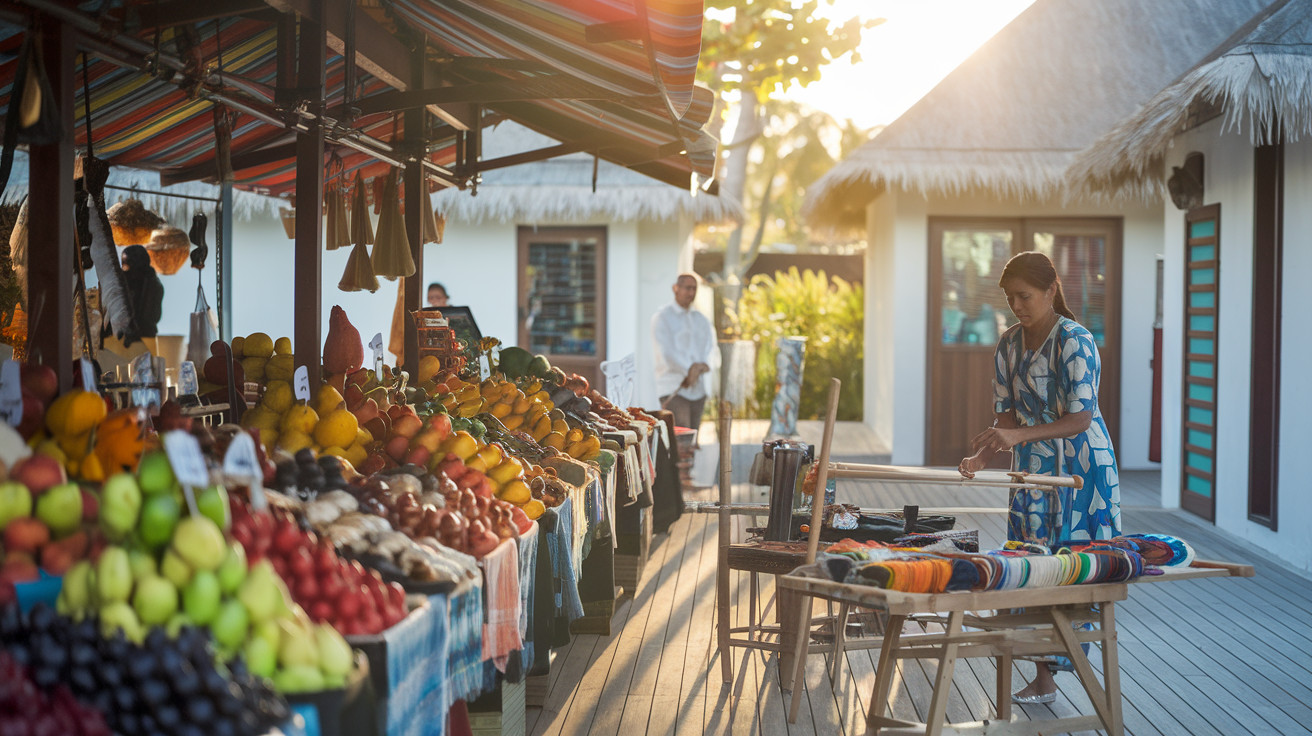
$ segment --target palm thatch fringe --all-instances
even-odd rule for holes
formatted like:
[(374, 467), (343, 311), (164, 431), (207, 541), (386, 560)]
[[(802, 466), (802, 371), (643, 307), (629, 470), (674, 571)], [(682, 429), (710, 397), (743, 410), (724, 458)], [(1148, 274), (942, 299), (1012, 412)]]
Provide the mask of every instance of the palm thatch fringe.
[(474, 197), (471, 192), (448, 189), (433, 193), (435, 210), (449, 221), (473, 224), (487, 222), (550, 222), (674, 220), (686, 217), (697, 223), (710, 224), (741, 221), (743, 213), (740, 205), (726, 198), (704, 195), (696, 196), (665, 185), (598, 188), (594, 194), (590, 186), (557, 185), (530, 186), (481, 186)]
[(1227, 55), (1194, 69), (1148, 102), (1139, 112), (1107, 133), (1076, 159), (1067, 176), (1075, 189), (1092, 195), (1114, 195), (1125, 190), (1142, 191), (1162, 181), (1164, 154), (1172, 139), (1184, 130), (1195, 102), (1219, 107), (1223, 112), (1222, 132), (1247, 133), (1251, 144), (1264, 144), (1271, 128), (1278, 120), (1285, 140), (1290, 141), (1312, 134), (1312, 55), (1312, 44), (1303, 44), (1303, 53), (1246, 51)]

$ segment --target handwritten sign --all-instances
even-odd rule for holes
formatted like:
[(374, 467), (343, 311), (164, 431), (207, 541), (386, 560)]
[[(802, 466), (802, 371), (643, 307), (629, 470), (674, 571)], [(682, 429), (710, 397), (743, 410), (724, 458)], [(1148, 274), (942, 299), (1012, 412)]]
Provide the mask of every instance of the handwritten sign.
[(183, 487), (185, 497), (191, 514), (195, 516), (198, 512), (196, 505), (193, 489), (206, 487), (210, 481), (208, 468), (198, 442), (195, 437), (183, 430), (174, 430), (165, 434), (163, 440), (164, 446), (175, 476)]
[(480, 355), (478, 360), (479, 364), (479, 373), (480, 379), (488, 379), (491, 375), (491, 370), (489, 360), (486, 354)]
[(381, 374), (384, 359), (383, 354), (383, 342), (381, 333), (377, 333), (369, 342), (369, 346), (373, 353), (374, 370), (376, 375)]
[(92, 392), (98, 392), (98, 382), (96, 376), (94, 365), (90, 360), (84, 357), (80, 359), (80, 368), (81, 372), (83, 389)]
[(23, 402), (21, 388), (21, 374), (19, 364), (11, 360), (5, 360), (0, 370), (0, 414), (6, 423), (16, 428), (21, 422), (23, 411)]
[(633, 405), (636, 373), (636, 356), (633, 352), (619, 360), (603, 362), (601, 366), (606, 382), (606, 390), (607, 398), (618, 407), (627, 407)]
[(238, 432), (233, 437), (225, 454), (223, 465), (223, 473), (234, 480), (248, 484), (252, 506), (258, 511), (267, 508), (267, 502), (262, 485), (263, 477), (263, 470), (260, 465), (254, 441), (250, 435), (244, 432)]
[(198, 378), (194, 362), (188, 360), (181, 363), (179, 369), (179, 395), (197, 395), (199, 390)]
[(296, 368), (294, 375), (294, 390), (296, 399), (308, 402), (311, 398), (307, 366), (302, 365)]
[(155, 356), (148, 352), (144, 352), (132, 359), (130, 365), (132, 370), (134, 386), (130, 393), (131, 404), (135, 406), (158, 406), (162, 403), (157, 376)]

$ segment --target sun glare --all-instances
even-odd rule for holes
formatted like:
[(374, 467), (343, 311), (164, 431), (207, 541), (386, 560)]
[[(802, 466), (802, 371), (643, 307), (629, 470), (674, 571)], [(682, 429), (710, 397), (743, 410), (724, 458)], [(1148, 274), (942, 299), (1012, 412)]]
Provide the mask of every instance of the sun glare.
[(795, 86), (787, 92), (790, 98), (827, 112), (838, 119), (849, 119), (866, 128), (888, 124), (903, 113), (993, 35), (1032, 4), (1035, 0), (836, 0), (832, 6), (821, 4), (822, 12), (838, 21), (854, 16), (886, 19), (883, 24), (866, 30), (860, 47), (861, 61), (855, 65), (844, 59), (825, 67), (821, 80), (804, 88)]

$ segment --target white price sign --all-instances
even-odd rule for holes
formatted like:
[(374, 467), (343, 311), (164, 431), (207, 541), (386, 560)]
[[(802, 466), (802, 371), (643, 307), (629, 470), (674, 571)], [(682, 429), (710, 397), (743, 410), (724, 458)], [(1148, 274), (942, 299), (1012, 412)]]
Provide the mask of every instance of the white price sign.
[(245, 432), (238, 432), (233, 437), (225, 454), (223, 466), (223, 473), (234, 480), (248, 484), (252, 506), (257, 511), (262, 511), (268, 506), (262, 485), (263, 474), (253, 438)]
[(634, 396), (636, 372), (636, 357), (634, 353), (630, 353), (620, 360), (603, 362), (601, 366), (606, 382), (606, 390), (607, 398), (618, 407), (624, 408), (632, 405)]
[(311, 398), (307, 366), (302, 365), (295, 370), (294, 377), (294, 390), (296, 399), (309, 402)]
[(210, 483), (209, 471), (198, 442), (194, 436), (184, 430), (174, 430), (165, 434), (163, 438), (164, 447), (175, 476), (183, 487), (190, 512), (194, 515), (198, 513), (195, 503), (193, 488), (205, 488)]
[(0, 414), (6, 423), (13, 427), (17, 427), (21, 423), (23, 411), (23, 403), (21, 387), (21, 372), (19, 364), (12, 360), (5, 360), (0, 370)]
[(84, 357), (80, 359), (80, 368), (81, 372), (83, 389), (92, 392), (98, 392), (98, 383), (93, 363), (88, 359)]
[(368, 344), (373, 353), (373, 359), (375, 374), (381, 373), (384, 360), (383, 353), (383, 342), (381, 333), (377, 333)]

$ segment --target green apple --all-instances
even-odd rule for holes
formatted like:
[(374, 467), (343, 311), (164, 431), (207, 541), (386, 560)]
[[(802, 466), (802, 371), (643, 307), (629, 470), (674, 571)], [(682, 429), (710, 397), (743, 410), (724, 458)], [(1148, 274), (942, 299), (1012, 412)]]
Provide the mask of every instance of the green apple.
[(178, 555), (171, 550), (166, 550), (160, 565), (160, 574), (180, 589), (185, 588), (194, 573), (191, 566)]
[(151, 554), (139, 549), (131, 549), (129, 552), (129, 564), (134, 580), (140, 580), (146, 577), (159, 574), (158, 567), (154, 558)]
[(187, 516), (179, 521), (173, 535), (171, 548), (194, 569), (216, 571), (227, 555), (227, 544), (222, 531), (216, 523), (204, 516)]
[(4, 528), (12, 519), (31, 515), (33, 506), (32, 496), (29, 490), (24, 484), (12, 481), (0, 482), (0, 529)]
[(135, 477), (128, 473), (117, 473), (106, 480), (100, 494), (101, 498), (99, 517), (100, 525), (110, 539), (120, 540), (126, 537), (137, 525), (142, 505), (142, 495)]
[(230, 525), (230, 510), (228, 494), (225, 487), (221, 485), (210, 485), (196, 496), (196, 503), (199, 513), (213, 521), (222, 530), (227, 530)]
[(197, 570), (183, 590), (183, 609), (190, 619), (198, 624), (204, 625), (212, 621), (218, 613), (222, 597), (218, 578), (213, 572), (206, 570)]
[(100, 621), (102, 636), (111, 637), (115, 631), (121, 629), (129, 640), (140, 643), (144, 637), (144, 630), (133, 608), (124, 601), (117, 601), (104, 606), (100, 610)]
[(142, 542), (150, 549), (159, 549), (168, 543), (173, 536), (181, 515), (181, 505), (172, 494), (165, 493), (148, 496), (144, 501), (141, 509), (138, 532)]
[(249, 622), (249, 615), (244, 605), (236, 599), (227, 599), (221, 604), (218, 612), (209, 625), (217, 644), (229, 650), (236, 650), (246, 638)]
[(140, 486), (143, 493), (150, 495), (163, 493), (175, 487), (176, 479), (174, 475), (166, 453), (161, 450), (154, 450), (143, 455), (138, 467), (138, 474)]
[(47, 525), (55, 536), (62, 536), (72, 532), (80, 525), (82, 520), (83, 502), (81, 489), (74, 483), (63, 483), (50, 488), (40, 495), (36, 501), (35, 510), (36, 517)]
[(108, 546), (102, 552), (96, 564), (96, 590), (99, 602), (103, 605), (118, 602), (126, 602), (131, 592), (133, 581), (128, 554), (122, 547)]
[(324, 680), (323, 673), (316, 667), (304, 665), (295, 665), (293, 666), (285, 667), (275, 673), (272, 679), (275, 689), (284, 694), (288, 694), (323, 691), (324, 687)]
[(318, 655), (319, 666), (327, 676), (340, 676), (345, 677), (353, 668), (353, 656), (351, 647), (340, 633), (329, 624), (325, 623), (314, 626)]
[(243, 653), (248, 669), (251, 673), (266, 678), (272, 678), (277, 668), (277, 652), (275, 647), (262, 638), (258, 637), (252, 637), (244, 644)]
[(280, 581), (268, 559), (261, 560), (252, 567), (238, 589), (237, 596), (249, 612), (252, 620), (258, 623), (271, 619), (278, 613), (282, 592)]
[(162, 625), (178, 611), (178, 590), (169, 580), (156, 575), (137, 580), (132, 600), (134, 609), (141, 623), (146, 626)]
[(233, 595), (247, 575), (248, 565), (244, 547), (237, 543), (230, 543), (228, 547), (227, 554), (217, 571), (218, 578), (223, 595)]

